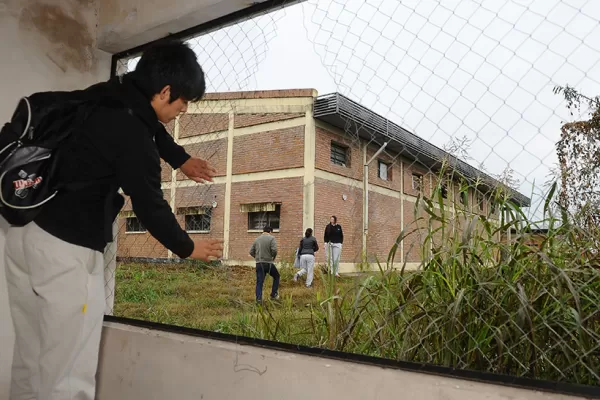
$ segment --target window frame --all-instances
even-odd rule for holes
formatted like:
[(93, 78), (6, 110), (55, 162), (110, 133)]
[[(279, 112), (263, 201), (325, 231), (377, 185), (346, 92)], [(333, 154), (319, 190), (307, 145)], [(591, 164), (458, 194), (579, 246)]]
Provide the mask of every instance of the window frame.
[[(349, 160), (349, 147), (334, 141), (331, 141), (330, 154), (330, 162), (335, 165), (342, 167), (349, 168), (350, 165)], [(338, 160), (333, 156), (337, 154), (338, 156), (342, 153), (340, 152), (343, 151), (343, 161)]]
[(448, 199), (448, 185), (445, 183), (441, 183), (439, 189), (440, 187), (440, 192), (442, 196), (443, 199)]
[[(262, 232), (263, 227), (267, 225), (272, 227), (274, 232), (279, 232), (281, 225), (281, 204), (275, 204), (275, 211), (266, 211), (252, 212), (248, 212), (247, 221), (247, 232)], [(265, 214), (266, 218), (265, 225), (258, 227), (257, 228), (258, 224), (251, 225), (251, 218), (257, 214)], [(277, 227), (273, 227), (273, 221), (269, 218), (276, 215), (277, 221)]]
[(484, 205), (485, 201), (485, 197), (482, 191), (477, 190), (476, 193), (476, 198), (477, 208), (480, 212), (484, 212), (485, 211), (485, 207)]
[[(423, 175), (418, 173), (413, 172), (411, 175), (411, 186), (413, 190), (422, 193), (423, 189)], [(415, 187), (415, 177), (418, 184), (418, 187)]]
[[(125, 220), (125, 233), (128, 234), (143, 234), (148, 232), (146, 228), (143, 225), (137, 216), (133, 215), (124, 218)], [(130, 221), (134, 220), (138, 222), (136, 223), (140, 226), (139, 230), (130, 230)]]
[[(184, 214), (184, 227), (187, 233), (210, 233), (212, 226), (212, 213), (208, 212), (207, 212), (203, 214), (194, 214), (190, 213)], [(208, 220), (208, 229), (188, 229), (188, 217), (194, 217), (207, 218)]]
[[(384, 181), (389, 182), (392, 180), (390, 172), (391, 172), (391, 165), (386, 162), (382, 160), (378, 160), (378, 167), (377, 174), (378, 178)], [(381, 174), (382, 169), (381, 168), (382, 165), (386, 166), (385, 167), (385, 178), (382, 177)]]
[(459, 192), (459, 201), (463, 206), (468, 207), (469, 200), (469, 196), (468, 189), (467, 190), (463, 190)]

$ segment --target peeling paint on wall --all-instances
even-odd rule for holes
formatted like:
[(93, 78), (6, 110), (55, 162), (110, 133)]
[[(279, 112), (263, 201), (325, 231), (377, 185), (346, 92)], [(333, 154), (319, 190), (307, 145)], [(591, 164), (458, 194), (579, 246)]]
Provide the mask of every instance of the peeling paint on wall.
[(56, 1), (50, 2), (38, 0), (30, 0), (21, 3), (18, 12), (18, 19), (19, 29), (25, 32), (33, 32), (43, 37), (49, 42), (49, 46), (46, 50), (46, 56), (65, 73), (71, 69), (81, 72), (91, 72), (95, 67), (96, 62), (95, 55), (95, 24), (90, 24), (84, 12), (95, 13), (95, 0), (80, 0)]

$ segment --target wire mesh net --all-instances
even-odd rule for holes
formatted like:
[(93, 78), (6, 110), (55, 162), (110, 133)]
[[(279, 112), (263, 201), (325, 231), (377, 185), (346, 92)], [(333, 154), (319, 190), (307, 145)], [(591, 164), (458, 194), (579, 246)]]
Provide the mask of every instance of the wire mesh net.
[[(224, 259), (208, 264), (183, 261), (151, 237), (128, 200), (114, 226), (115, 240), (106, 250), (107, 313), (397, 359), (505, 374), (595, 385), (600, 385), (600, 281), (597, 258), (597, 153), (600, 101), (600, 6), (592, 0), (411, 1), (379, 0), (360, 1), (310, 0), (188, 39), (206, 73), (208, 94), (166, 128), (189, 154), (209, 161), (218, 171), (212, 184), (198, 184), (163, 161), (162, 186), (165, 198), (182, 227), (195, 239), (225, 238)], [(277, 272), (279, 302), (257, 307), (254, 282), (264, 276), (254, 271), (249, 249), (267, 224), (278, 244)], [(138, 56), (118, 61), (117, 75), (134, 70)], [(308, 227), (313, 229), (319, 250), (311, 257), (315, 245), (300, 241)]]

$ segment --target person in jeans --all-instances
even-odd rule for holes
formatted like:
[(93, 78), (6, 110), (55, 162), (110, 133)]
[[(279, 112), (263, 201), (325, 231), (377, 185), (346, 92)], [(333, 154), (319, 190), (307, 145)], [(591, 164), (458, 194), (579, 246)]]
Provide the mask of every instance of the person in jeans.
[(325, 229), (324, 238), (326, 253), (326, 258), (329, 272), (340, 278), (339, 271), (339, 265), (344, 237), (342, 227), (337, 222), (337, 217), (331, 215), (330, 222)]
[(273, 283), (271, 293), (271, 299), (278, 299), (278, 290), (280, 279), (280, 275), (274, 263), (277, 253), (277, 244), (275, 238), (271, 235), (272, 229), (269, 225), (263, 228), (263, 233), (253, 242), (249, 253), (256, 261), (256, 302), (261, 304), (263, 287), (266, 275), (269, 274), (273, 279)]
[(62, 183), (100, 182), (85, 189), (60, 192), (42, 208), (33, 222), (21, 227), (13, 226), (8, 229), (5, 245), (5, 258), (9, 303), (16, 336), (13, 361), (10, 399), (65, 400), (90, 400), (95, 398), (96, 376), (105, 303), (103, 250), (112, 238), (112, 224), (124, 203), (119, 187), (131, 199), (134, 212), (141, 222), (158, 241), (180, 257), (204, 260), (221, 257), (222, 245), (220, 240), (193, 241), (181, 227), (164, 196), (161, 186), (161, 158), (195, 181), (210, 181), (215, 172), (204, 160), (191, 157), (169, 135), (161, 123), (168, 123), (187, 110), (187, 102), (199, 100), (205, 93), (204, 74), (192, 49), (180, 42), (163, 42), (145, 51), (134, 72), (84, 89), (99, 100), (72, 139), (61, 145), (61, 158), (52, 178)]
[(313, 230), (309, 227), (305, 233), (305, 237), (301, 239), (299, 246), (298, 255), (300, 262), (300, 270), (294, 276), (294, 281), (305, 274), (307, 274), (306, 283), (305, 282), (307, 288), (311, 288), (314, 275), (315, 255), (319, 248), (316, 238), (313, 235)]

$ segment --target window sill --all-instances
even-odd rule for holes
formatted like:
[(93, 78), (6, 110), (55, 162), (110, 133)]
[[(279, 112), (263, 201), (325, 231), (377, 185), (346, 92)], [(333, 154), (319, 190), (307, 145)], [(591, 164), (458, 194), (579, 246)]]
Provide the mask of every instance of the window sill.
[[(250, 233), (263, 233), (263, 231), (262, 229), (256, 230), (252, 229), (248, 229), (247, 232)], [(280, 230), (279, 229), (275, 229), (271, 232), (274, 233), (279, 233)]]
[(146, 231), (131, 231), (127, 232), (124, 233), (128, 234), (145, 234), (149, 232)]
[(332, 162), (331, 165), (342, 168), (350, 169), (350, 166), (348, 165), (343, 165), (337, 164)]
[(208, 230), (204, 230), (200, 231), (185, 231), (189, 234), (210, 234), (210, 231)]

